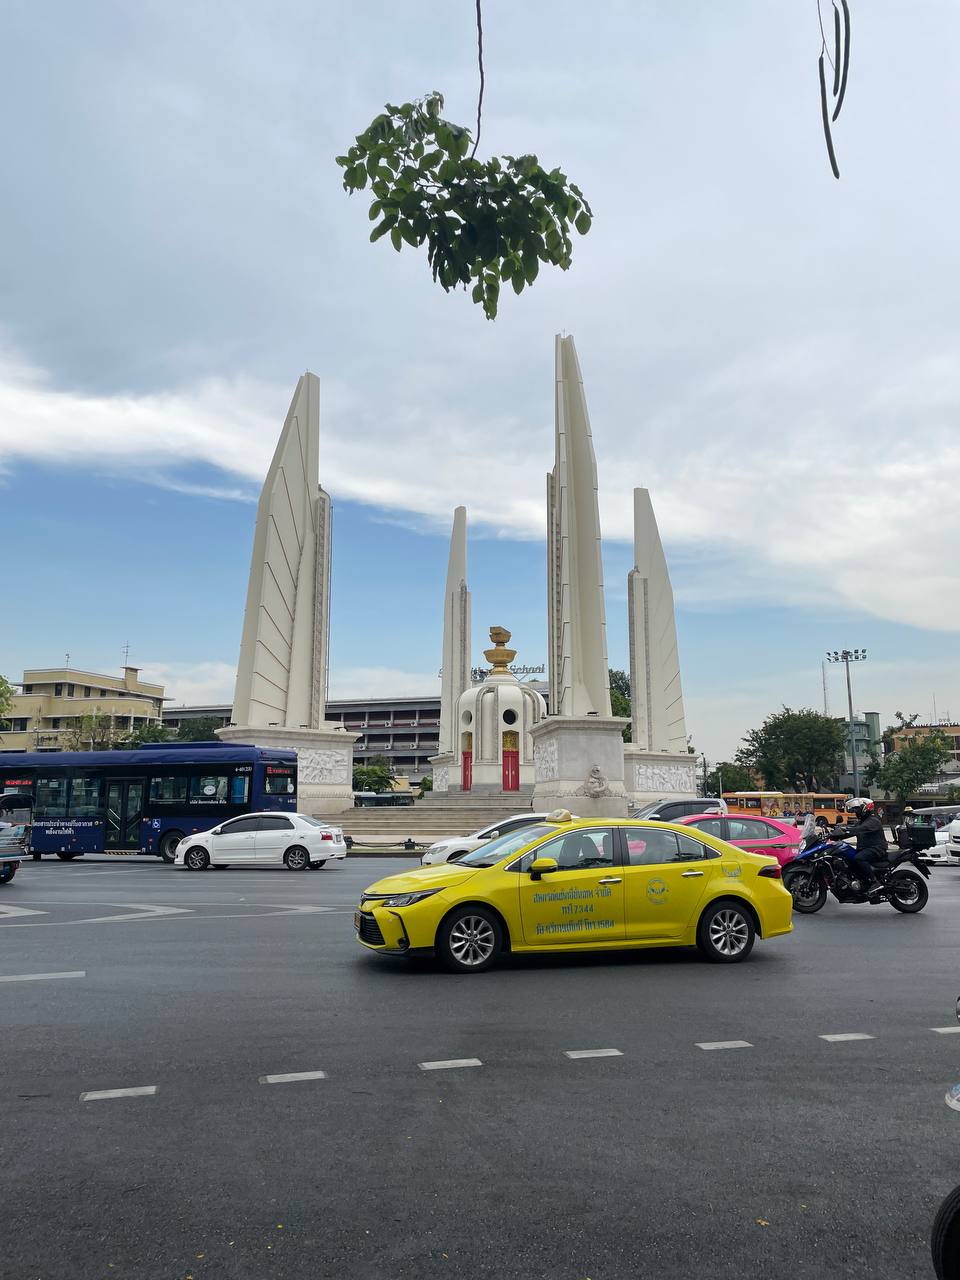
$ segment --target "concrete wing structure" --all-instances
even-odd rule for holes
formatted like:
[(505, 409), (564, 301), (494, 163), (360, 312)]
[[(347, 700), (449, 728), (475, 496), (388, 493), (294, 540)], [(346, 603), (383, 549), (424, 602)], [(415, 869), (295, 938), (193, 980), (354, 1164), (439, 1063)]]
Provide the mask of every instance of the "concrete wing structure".
[(438, 755), (446, 755), (458, 751), (457, 703), (460, 696), (471, 684), (471, 598), (467, 583), (466, 508), (460, 505), (455, 510), (450, 545), (444, 598), (441, 697)]
[(629, 637), (633, 745), (647, 751), (684, 753), (688, 750), (682, 691), (673, 594), (667, 565), (649, 493), (644, 487), (634, 491), (634, 538), (635, 566), (628, 576)]
[(555, 419), (555, 465), (547, 480), (548, 581), (550, 717), (611, 716), (596, 463), (580, 369), (573, 338), (556, 336)]
[(329, 604), (331, 551), (331, 502), (319, 484), (319, 379), (309, 371), (300, 378), (259, 500), (233, 708), (234, 724), (247, 727), (271, 726), (318, 729), (324, 722), (328, 672)]

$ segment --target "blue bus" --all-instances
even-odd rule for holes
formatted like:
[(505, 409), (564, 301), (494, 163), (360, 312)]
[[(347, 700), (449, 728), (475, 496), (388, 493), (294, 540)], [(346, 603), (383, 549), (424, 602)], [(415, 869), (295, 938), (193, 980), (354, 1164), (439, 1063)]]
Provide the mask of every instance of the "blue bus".
[(0, 753), (0, 797), (8, 807), (13, 793), (26, 798), (33, 811), (28, 850), (36, 860), (46, 853), (68, 860), (87, 853), (128, 852), (154, 855), (172, 863), (177, 845), (184, 836), (207, 829), (228, 818), (254, 810), (296, 810), (297, 766), (295, 751), (215, 742), (146, 744), (137, 749), (88, 752)]

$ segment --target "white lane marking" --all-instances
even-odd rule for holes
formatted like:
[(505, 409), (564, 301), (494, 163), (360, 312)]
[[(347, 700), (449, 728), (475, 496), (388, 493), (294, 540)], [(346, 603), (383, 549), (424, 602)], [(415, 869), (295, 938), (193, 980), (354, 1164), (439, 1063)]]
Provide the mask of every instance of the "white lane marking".
[(481, 1060), (474, 1058), (459, 1059), (432, 1061), (419, 1063), (420, 1069), (425, 1071), (471, 1067), (479, 1067), (482, 1065)]
[(9, 982), (60, 979), (82, 978), (86, 976), (86, 971), (64, 971), (62, 972), (53, 972), (0, 976), (0, 982)]
[(960, 1025), (950, 1025), (952, 1026), (938, 1027), (931, 1028), (932, 1031), (939, 1034), (953, 1034), (960, 1033)]
[(947, 1105), (953, 1109), (960, 1111), (960, 1085), (954, 1085), (945, 1095), (944, 1099)]
[(837, 1034), (820, 1035), (818, 1038), (828, 1042), (842, 1042), (874, 1039), (876, 1037), (863, 1033), (841, 1033)]
[(42, 914), (48, 914), (48, 912), (35, 910), (7, 905), (0, 905), (0, 919), (5, 918)]
[(735, 1040), (723, 1042), (699, 1042), (696, 1047), (706, 1050), (715, 1050), (736, 1049), (749, 1047), (753, 1047), (752, 1043), (742, 1040)]
[(108, 923), (157, 918), (165, 916), (190, 914), (190, 910), (184, 908), (164, 906), (152, 906), (145, 904), (131, 904), (127, 903), (115, 905), (134, 907), (134, 911), (124, 914), (93, 918), (87, 918), (73, 923)]
[(308, 1071), (302, 1072), (272, 1074), (259, 1077), (259, 1084), (276, 1084), (308, 1080), (325, 1079), (327, 1074), (322, 1071)]
[(152, 1096), (156, 1094), (158, 1086), (149, 1086), (85, 1092), (80, 1094), (80, 1102), (127, 1097)]
[(582, 1059), (606, 1057), (619, 1056), (623, 1056), (622, 1051), (611, 1048), (605, 1049), (592, 1049), (586, 1050), (564, 1051), (565, 1055), (571, 1059)]

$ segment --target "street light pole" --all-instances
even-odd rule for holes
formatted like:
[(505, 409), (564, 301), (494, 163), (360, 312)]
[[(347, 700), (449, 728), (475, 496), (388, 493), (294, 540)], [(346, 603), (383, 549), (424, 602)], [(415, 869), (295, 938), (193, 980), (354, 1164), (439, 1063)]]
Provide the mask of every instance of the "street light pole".
[(845, 668), (848, 702), (848, 723), (853, 777), (854, 795), (859, 795), (859, 772), (857, 760), (850, 665), (851, 661), (859, 661), (866, 660), (867, 653), (865, 649), (845, 649), (838, 651), (827, 651), (826, 658), (828, 662), (838, 663), (842, 662)]

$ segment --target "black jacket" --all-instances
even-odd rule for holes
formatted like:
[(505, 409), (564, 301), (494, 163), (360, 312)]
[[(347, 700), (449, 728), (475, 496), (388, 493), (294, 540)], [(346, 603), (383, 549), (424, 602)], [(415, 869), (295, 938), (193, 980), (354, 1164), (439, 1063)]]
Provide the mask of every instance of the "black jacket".
[(876, 814), (868, 814), (862, 821), (845, 828), (846, 836), (855, 836), (857, 841), (856, 849), (858, 853), (868, 853), (882, 855), (887, 852), (887, 845), (881, 821)]

